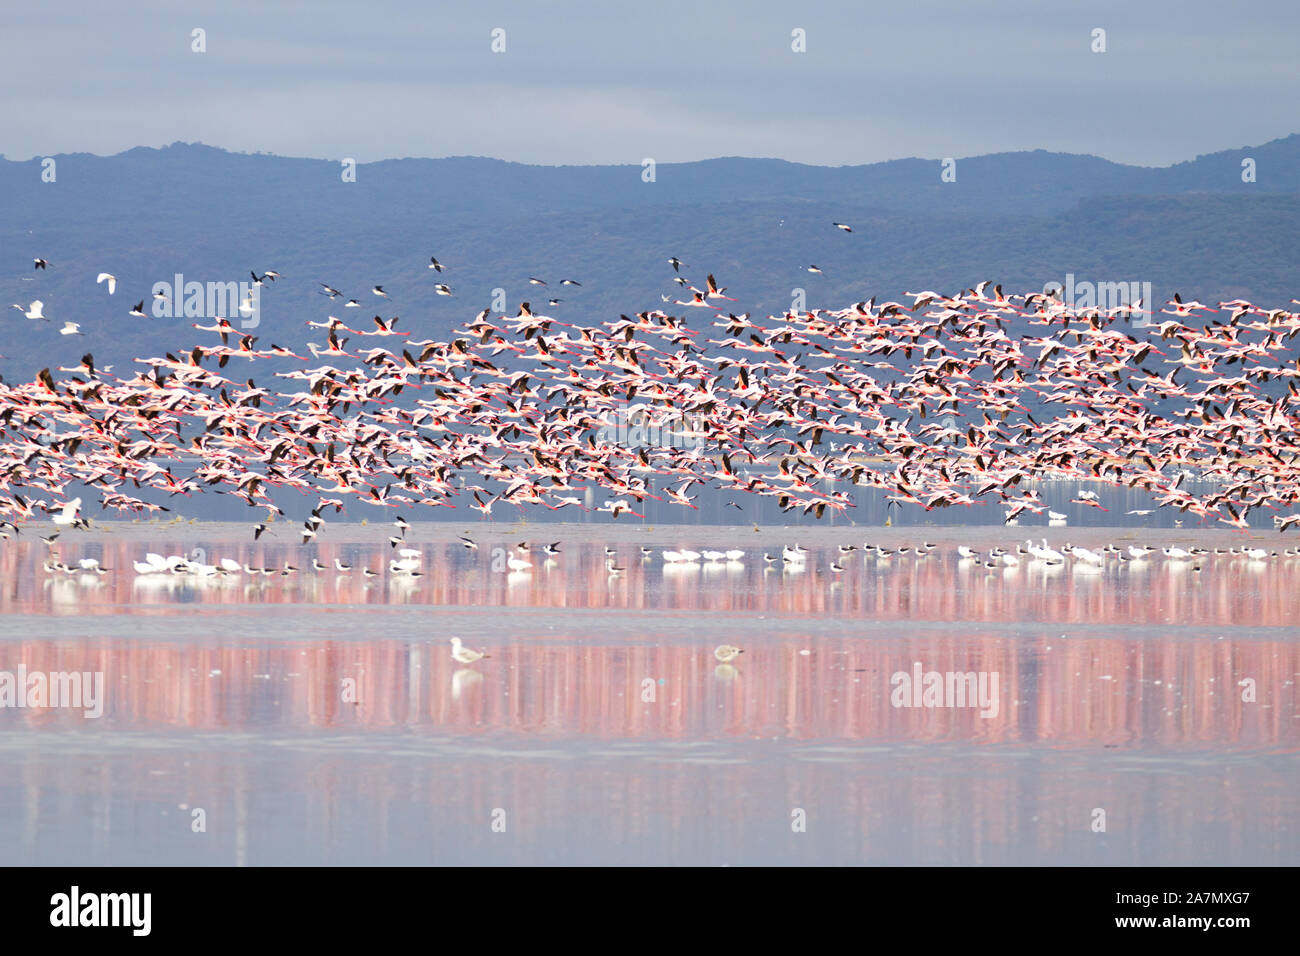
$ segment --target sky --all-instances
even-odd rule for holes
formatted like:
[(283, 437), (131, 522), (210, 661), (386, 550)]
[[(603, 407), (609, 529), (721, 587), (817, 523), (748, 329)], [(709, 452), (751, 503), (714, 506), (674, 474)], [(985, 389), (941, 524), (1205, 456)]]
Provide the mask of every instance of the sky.
[[(368, 162), (389, 158), (478, 155), (544, 165), (680, 162), (724, 156), (772, 157), (820, 165), (860, 164), (905, 157), (945, 158), (1030, 149), (1092, 154), (1127, 164), (1166, 165), (1218, 150), (1263, 143), (1300, 130), (1300, 71), (1294, 66), (1300, 7), (1294, 0), (1165, 0), (879, 2), (875, 0), (735, 0), (575, 2), (523, 0), (266, 3), (103, 2), (99, 0), (4, 4), (0, 21), (0, 152), (13, 161), (74, 151), (108, 155), (134, 147), (193, 141), (237, 151)], [(1096, 29), (1105, 30), (1105, 52), (1093, 52)], [(491, 50), (496, 29), (504, 30), (504, 52)], [(194, 30), (201, 28), (206, 52), (194, 52)], [(795, 30), (803, 31), (805, 52), (795, 52)]]

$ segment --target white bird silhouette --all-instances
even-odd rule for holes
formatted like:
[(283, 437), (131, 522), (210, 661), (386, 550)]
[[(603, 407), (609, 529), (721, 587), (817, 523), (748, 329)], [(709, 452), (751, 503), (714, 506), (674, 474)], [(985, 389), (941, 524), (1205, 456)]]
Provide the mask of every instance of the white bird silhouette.
[(66, 503), (59, 514), (54, 515), (52, 520), (56, 525), (63, 526), (74, 525), (79, 521), (78, 512), (82, 502), (82, 498), (78, 497)]
[(479, 660), (489, 656), (482, 652), (471, 649), (463, 646), (462, 640), (458, 637), (453, 637), (449, 640), (452, 645), (452, 650), (451, 654), (454, 660), (462, 664), (472, 664)]

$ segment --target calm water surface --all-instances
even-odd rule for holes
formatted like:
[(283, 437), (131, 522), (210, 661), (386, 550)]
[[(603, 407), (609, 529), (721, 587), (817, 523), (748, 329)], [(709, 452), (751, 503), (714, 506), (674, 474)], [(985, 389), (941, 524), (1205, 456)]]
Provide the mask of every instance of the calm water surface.
[[(810, 552), (803, 571), (763, 563), (791, 532), (743, 529), (470, 528), (481, 548), (468, 553), (449, 529), (413, 529), (425, 574), (412, 578), (387, 573), (389, 527), (350, 534), (333, 526), (312, 549), (297, 548), (289, 531), (253, 544), (245, 531), (149, 528), (59, 541), (59, 558), (97, 557), (111, 574), (46, 574), (46, 545), (25, 535), (0, 549), (0, 672), (103, 672), (103, 717), (68, 708), (0, 708), (0, 845), (11, 864), (1293, 864), (1297, 858), (1300, 559), (1212, 555), (1193, 561), (1054, 569), (1037, 562), (995, 572), (956, 556), (955, 543), (1016, 545), (1023, 532), (998, 528), (937, 530), (929, 557), (844, 558), (844, 573), (830, 571), (838, 543), (910, 543), (921, 536), (901, 529), (799, 530)], [(894, 707), (890, 676), (922, 669), (999, 675), (997, 714), (983, 718), (975, 707)], [(295, 574), (206, 580), (136, 575), (130, 565), (150, 550), (302, 570)], [(563, 555), (521, 574), (495, 570), (506, 548), (531, 535), (562, 540)], [(659, 547), (744, 547), (743, 563), (665, 568)], [(1051, 532), (1051, 544), (1125, 542), (1119, 529)], [(491, 655), (467, 668), (450, 659), (450, 635)], [(1165, 539), (1228, 548), (1244, 538), (1164, 531)], [(310, 571), (311, 557), (353, 564), (352, 574)], [(711, 652), (723, 642), (746, 651), (729, 667)], [(617, 545), (621, 576), (605, 573), (605, 544)], [(206, 830), (194, 833), (194, 809), (202, 808)], [(1282, 538), (1252, 538), (1281, 552)]]

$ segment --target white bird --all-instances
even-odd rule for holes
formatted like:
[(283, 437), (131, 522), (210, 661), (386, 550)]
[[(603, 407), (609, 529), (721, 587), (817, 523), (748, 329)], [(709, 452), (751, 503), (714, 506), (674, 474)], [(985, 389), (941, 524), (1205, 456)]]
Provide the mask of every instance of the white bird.
[(1175, 546), (1163, 548), (1163, 553), (1167, 556), (1175, 560), (1184, 560), (1191, 557), (1191, 553), (1180, 547)]
[(471, 649), (463, 646), (461, 638), (453, 636), (450, 640), (452, 647), (451, 657), (457, 662), (463, 664), (471, 664), (489, 656), (482, 652)]
[(79, 520), (78, 512), (82, 502), (81, 498), (77, 497), (64, 505), (60, 513), (53, 516), (52, 520), (56, 525), (61, 526), (75, 525)]
[(79, 324), (71, 321), (66, 321), (60, 330), (60, 334), (65, 336), (72, 335), (85, 335), (80, 330)]
[(44, 304), (42, 300), (33, 300), (27, 309), (20, 305), (14, 303), (13, 307), (23, 313), (26, 318), (31, 319), (45, 319), (46, 317), (43, 313), (43, 308)]
[(1068, 515), (1049, 510), (1048, 513), (1049, 521), (1054, 522), (1064, 522), (1068, 519)]
[(517, 557), (510, 555), (507, 560), (508, 565), (511, 571), (516, 572), (525, 572), (533, 566), (532, 563)]
[(721, 662), (725, 663), (729, 662), (744, 651), (740, 648), (727, 644), (721, 644), (714, 651), (715, 658)]
[(220, 566), (226, 573), (239, 573), (242, 569), (241, 563), (229, 558), (222, 558), (220, 561)]
[(1029, 552), (1037, 559), (1049, 562), (1064, 562), (1064, 555), (1054, 549), (1048, 547), (1045, 539), (1043, 539), (1041, 547), (1033, 545), (1032, 541), (1027, 541)]
[(133, 567), (138, 574), (149, 574), (166, 572), (171, 570), (168, 559), (158, 554), (150, 552), (146, 556), (145, 561), (133, 561)]
[(979, 556), (979, 552), (972, 549), (964, 545), (959, 545), (957, 549), (959, 556), (966, 559), (975, 558)]
[(704, 550), (701, 553), (705, 560), (709, 562), (714, 562), (723, 560), (726, 556), (726, 553), (713, 550)]
[(745, 552), (741, 549), (732, 549), (724, 553), (729, 562), (739, 562), (744, 556)]
[(116, 286), (116, 277), (111, 274), (105, 272), (101, 272), (96, 279), (97, 284), (107, 282), (108, 286), (108, 290), (110, 295), (114, 294)]

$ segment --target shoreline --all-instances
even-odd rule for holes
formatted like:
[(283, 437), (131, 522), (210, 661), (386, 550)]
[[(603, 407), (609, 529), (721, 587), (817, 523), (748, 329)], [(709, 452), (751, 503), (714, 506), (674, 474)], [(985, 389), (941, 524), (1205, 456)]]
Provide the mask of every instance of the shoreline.
[[(1210, 547), (1239, 547), (1248, 542), (1277, 551), (1300, 544), (1300, 537), (1266, 529), (1239, 530), (1223, 527), (1151, 528), (1139, 526), (954, 525), (946, 526), (905, 526), (847, 525), (825, 526), (649, 524), (633, 523), (473, 522), (411, 522), (404, 539), (409, 543), (458, 544), (463, 533), (478, 542), (505, 540), (541, 542), (670, 544), (692, 542), (753, 549), (799, 543), (807, 547), (870, 543), (893, 547), (924, 542), (954, 546), (964, 544), (977, 548), (1022, 544), (1027, 539), (1083, 545), (1138, 542), (1153, 545), (1191, 544)], [(53, 548), (118, 541), (228, 541), (253, 543), (253, 523), (194, 520), (179, 522), (96, 522), (90, 530), (64, 531)], [(327, 522), (318, 532), (316, 544), (385, 544), (396, 533), (392, 522)], [(257, 543), (307, 548), (300, 540), (300, 523), (282, 520), (270, 526)], [(36, 542), (52, 528), (44, 523), (24, 527), (22, 534), (0, 544), (0, 548), (27, 541)]]

